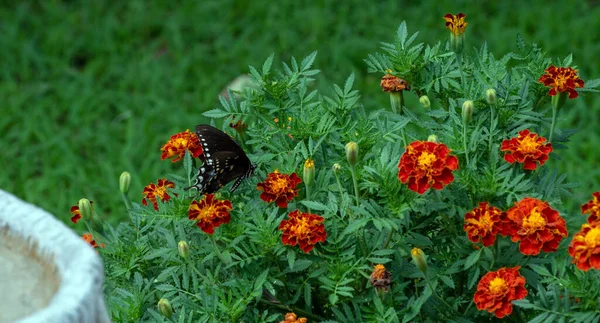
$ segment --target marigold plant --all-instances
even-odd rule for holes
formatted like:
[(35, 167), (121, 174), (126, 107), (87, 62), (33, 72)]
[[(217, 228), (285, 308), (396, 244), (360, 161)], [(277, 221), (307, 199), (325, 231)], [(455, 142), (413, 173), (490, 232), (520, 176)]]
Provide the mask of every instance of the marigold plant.
[(169, 140), (163, 145), (161, 149), (162, 153), (161, 158), (163, 160), (176, 156), (178, 156), (171, 161), (176, 162), (180, 160), (184, 155), (186, 151), (190, 151), (190, 152), (194, 158), (198, 158), (203, 152), (200, 142), (195, 134), (186, 129), (184, 132), (181, 132), (171, 136)]
[[(78, 205), (73, 205), (70, 209), (70, 211), (72, 215), (70, 219), (73, 224), (76, 224), (82, 217), (80, 210)], [(90, 205), (93, 205), (93, 201), (90, 201)]]
[(502, 268), (493, 272), (489, 272), (482, 277), (477, 286), (477, 290), (474, 296), (474, 302), (479, 310), (485, 310), (493, 314), (498, 318), (502, 318), (512, 313), (513, 308), (512, 301), (522, 299), (526, 297), (528, 293), (525, 287), (526, 280), (519, 273), (520, 266), (511, 268)]
[(82, 239), (92, 246), (94, 248), (104, 248), (105, 246), (105, 244), (98, 244), (90, 233), (85, 233), (84, 235), (83, 233)]
[(503, 234), (510, 236), (513, 242), (520, 241), (519, 250), (525, 255), (538, 255), (542, 250), (545, 252), (553, 252), (557, 250), (561, 241), (568, 235), (565, 221), (555, 209), (551, 208), (549, 204), (538, 199), (527, 197), (515, 203), (515, 205), (506, 211), (506, 220), (503, 224)]
[[(582, 100), (565, 100), (571, 83), (581, 97), (591, 94), (600, 82), (586, 79), (585, 89), (572, 72), (539, 78), (549, 66), (574, 66), (572, 54), (561, 60), (548, 58), (542, 49), (518, 36), (512, 52), (500, 58), (485, 44), (475, 44), (466, 34), (465, 14), (445, 16), (447, 31), (441, 21), (433, 31), (441, 40), (431, 44), (410, 33), (405, 22), (381, 44), (381, 50), (366, 57), (366, 67), (375, 77), (359, 80), (351, 73), (341, 85), (319, 84), (316, 53), (278, 65), (273, 54), (258, 68), (251, 67), (247, 73), (251, 86), (231, 89), (212, 106), (197, 107), (209, 121), (172, 118), (183, 130), (197, 127), (203, 153), (191, 131), (174, 135), (160, 153), (182, 163), (160, 164), (170, 169), (157, 177), (162, 179), (145, 187), (141, 203), (135, 185), (147, 175), (130, 170), (119, 180), (123, 208), (103, 216), (97, 197), (94, 213), (85, 198), (80, 201), (84, 214), (93, 213), (93, 221), (85, 221), (88, 231), (108, 247), (96, 249), (106, 265), (106, 298), (113, 322), (143, 322), (169, 320), (180, 322), (483, 322), (492, 320), (590, 322), (600, 321), (600, 306), (596, 300), (600, 289), (598, 216), (600, 192), (588, 202), (580, 198), (582, 190), (558, 170), (574, 130), (565, 129), (566, 121), (556, 116), (561, 103), (578, 110)], [(114, 227), (113, 213), (122, 212), (128, 220)], [(362, 94), (354, 88), (357, 81), (373, 90)], [(548, 97), (545, 83), (560, 95)], [(235, 191), (220, 185), (235, 182)], [(585, 221), (580, 212), (590, 221), (574, 234)]]
[(168, 202), (171, 197), (168, 193), (167, 189), (174, 188), (176, 184), (166, 179), (158, 179), (157, 184), (151, 183), (144, 188), (142, 194), (145, 196), (142, 200), (142, 205), (147, 206), (149, 201), (153, 205), (154, 209), (158, 211), (158, 205), (157, 200), (159, 199), (163, 202)]
[(327, 235), (323, 222), (324, 222), (324, 218), (319, 215), (301, 212), (298, 209), (288, 214), (289, 219), (285, 220), (282, 220), (279, 226), (279, 230), (283, 231), (282, 236), (282, 241), (284, 244), (294, 246), (299, 245), (302, 250), (306, 253), (310, 252), (318, 242), (325, 242)]
[(188, 213), (188, 218), (191, 220), (197, 221), (196, 224), (201, 230), (209, 234), (213, 234), (215, 228), (219, 227), (220, 225), (229, 223), (231, 219), (229, 211), (233, 209), (231, 201), (225, 200), (217, 200), (214, 194), (207, 194), (199, 201), (192, 201)]
[(399, 170), (398, 177), (402, 183), (408, 184), (409, 189), (420, 194), (424, 194), (430, 187), (439, 190), (454, 181), (454, 176), (452, 172), (458, 168), (458, 159), (454, 156), (450, 155), (450, 150), (445, 144), (426, 141), (414, 141), (406, 149), (405, 153), (401, 157), (398, 166)]
[(488, 202), (480, 202), (478, 207), (465, 214), (464, 226), (464, 230), (467, 234), (469, 240), (475, 243), (481, 242), (485, 246), (491, 246), (496, 241), (496, 236), (501, 230), (502, 221), (501, 220), (503, 213), (500, 209), (489, 205)]
[(571, 99), (578, 97), (578, 92), (574, 89), (584, 87), (584, 81), (578, 77), (578, 71), (570, 67), (562, 67), (550, 66), (545, 70), (545, 74), (540, 77), (538, 81), (539, 82), (550, 88), (548, 95), (554, 96), (562, 92), (568, 93), (568, 97)]
[(523, 164), (523, 168), (527, 170), (535, 170), (538, 166), (542, 166), (548, 159), (548, 155), (553, 151), (552, 144), (546, 143), (546, 139), (535, 134), (526, 129), (519, 132), (518, 136), (507, 140), (502, 141), (501, 151), (508, 151), (504, 156), (504, 159), (511, 164), (517, 162)]
[(600, 269), (600, 222), (595, 222), (591, 224), (583, 224), (580, 231), (575, 234), (569, 246), (568, 251), (573, 259), (571, 263), (575, 263), (580, 270), (587, 271), (591, 269)]
[(298, 193), (299, 188), (297, 187), (302, 181), (296, 174), (295, 172), (291, 174), (283, 174), (275, 170), (274, 172), (270, 173), (265, 181), (257, 184), (257, 189), (261, 191), (260, 198), (267, 203), (274, 202), (278, 206), (282, 208), (286, 208), (288, 204)]
[(581, 210), (582, 214), (587, 215), (588, 215), (588, 220), (587, 218), (588, 223), (592, 224), (595, 222), (599, 222), (600, 220), (600, 191), (592, 194), (593, 198), (586, 203), (581, 206)]

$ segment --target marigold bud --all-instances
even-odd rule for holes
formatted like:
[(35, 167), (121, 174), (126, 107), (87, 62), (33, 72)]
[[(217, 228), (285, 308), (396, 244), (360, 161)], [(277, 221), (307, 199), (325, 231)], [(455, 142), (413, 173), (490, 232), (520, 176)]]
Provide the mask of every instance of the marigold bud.
[(182, 240), (178, 242), (178, 250), (179, 254), (182, 258), (187, 259), (189, 256), (189, 246), (186, 241)]
[(414, 262), (417, 267), (422, 271), (424, 275), (426, 275), (427, 269), (427, 263), (425, 255), (421, 249), (416, 247), (411, 250), (411, 255)]
[(125, 194), (129, 191), (131, 179), (131, 174), (125, 171), (120, 175), (119, 184), (119, 188), (122, 193)]
[(469, 100), (468, 100), (464, 102), (462, 106), (462, 118), (464, 123), (467, 124), (472, 120), (473, 112), (473, 101)]
[(431, 136), (430, 134), (427, 140), (428, 142), (432, 142), (437, 143), (439, 144), (439, 140), (437, 136), (433, 134)]
[(346, 152), (346, 156), (348, 163), (352, 166), (356, 165), (356, 164), (358, 160), (358, 146), (356, 142), (350, 142), (346, 144), (345, 148)]
[(315, 176), (315, 168), (314, 161), (310, 158), (305, 161), (304, 166), (303, 180), (307, 186), (311, 186), (313, 184)]
[(92, 209), (90, 201), (87, 199), (83, 198), (79, 200), (78, 204), (81, 216), (85, 221), (89, 221), (92, 217)]
[(341, 165), (339, 163), (335, 163), (332, 167), (332, 170), (336, 173), (340, 171), (341, 169)]
[(489, 88), (491, 89), (486, 90), (486, 98), (487, 102), (491, 105), (496, 103), (497, 99), (496, 93), (495, 89)]
[(421, 104), (424, 108), (429, 109), (431, 105), (431, 103), (428, 97), (429, 96), (424, 95), (420, 97), (419, 100)]
[(164, 316), (168, 318), (171, 318), (173, 313), (173, 310), (168, 300), (163, 298), (161, 298), (158, 303), (158, 308), (160, 313)]

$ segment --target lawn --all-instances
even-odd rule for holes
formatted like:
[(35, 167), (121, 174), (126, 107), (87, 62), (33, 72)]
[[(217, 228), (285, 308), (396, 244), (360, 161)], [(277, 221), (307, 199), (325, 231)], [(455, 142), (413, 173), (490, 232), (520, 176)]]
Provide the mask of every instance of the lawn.
[[(322, 71), (316, 83), (321, 90), (330, 91), (333, 83), (341, 84), (354, 71), (364, 106), (374, 110), (390, 103), (379, 87), (380, 75), (368, 74), (363, 58), (378, 50), (380, 41), (391, 41), (400, 22), (406, 19), (410, 33), (420, 30), (419, 41), (433, 43), (448, 37), (442, 16), (447, 13), (467, 13), (466, 51), (486, 40), (490, 50), (501, 55), (516, 50), (516, 34), (521, 33), (527, 41), (536, 43), (554, 57), (562, 57), (571, 52), (584, 80), (600, 78), (600, 33), (600, 6), (591, 1), (517, 1), (479, 2), (426, 0), (404, 5), (399, 1), (367, 2), (354, 0), (308, 2), (232, 1), (149, 2), (145, 1), (18, 1), (0, 6), (0, 110), (1, 156), (0, 187), (53, 213), (63, 221), (68, 221), (70, 207), (83, 197), (90, 198), (101, 215), (114, 223), (123, 218), (124, 210), (118, 190), (118, 177), (125, 169), (132, 174), (131, 197), (140, 201), (142, 188), (162, 174), (172, 173), (179, 165), (160, 160), (160, 148), (170, 135), (208, 121), (200, 113), (218, 106), (218, 95), (231, 80), (248, 70), (248, 65), (259, 66), (273, 52), (277, 61), (304, 57), (316, 49), (319, 53), (314, 66)], [(577, 100), (569, 101), (560, 115), (559, 128), (578, 128), (566, 153), (561, 151), (562, 161), (551, 157), (547, 165), (567, 173), (569, 181), (579, 183), (580, 187), (563, 209), (575, 213), (579, 205), (590, 199), (589, 193), (600, 190), (600, 149), (600, 101), (595, 93), (586, 92)], [(421, 109), (415, 96), (409, 92), (406, 104), (412, 109)]]

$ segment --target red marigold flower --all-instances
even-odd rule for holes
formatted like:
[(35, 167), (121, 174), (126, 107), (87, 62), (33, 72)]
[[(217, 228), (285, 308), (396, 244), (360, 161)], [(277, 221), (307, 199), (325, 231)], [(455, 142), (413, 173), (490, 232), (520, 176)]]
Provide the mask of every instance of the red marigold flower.
[(426, 141), (415, 141), (408, 145), (406, 150), (400, 159), (398, 167), (399, 169), (398, 178), (403, 183), (408, 183), (408, 188), (421, 195), (431, 187), (440, 191), (446, 185), (454, 181), (453, 171), (459, 167), (457, 158), (449, 154), (451, 150), (444, 144)]
[(265, 181), (257, 184), (257, 189), (263, 191), (260, 195), (260, 198), (264, 201), (268, 203), (275, 201), (276, 204), (281, 208), (286, 208), (288, 204), (294, 197), (298, 195), (298, 190), (297, 185), (303, 181), (298, 177), (296, 173), (292, 173), (291, 175), (286, 174), (282, 174), (275, 170), (274, 172), (270, 173)]
[(508, 268), (504, 267), (494, 272), (489, 272), (482, 277), (478, 284), (476, 293), (474, 295), (474, 302), (479, 310), (486, 310), (490, 313), (493, 313), (497, 318), (501, 318), (512, 313), (512, 301), (522, 299), (526, 297), (528, 293), (525, 287), (525, 278), (518, 273), (519, 265), (518, 267)]
[(188, 219), (198, 221), (196, 224), (201, 230), (209, 234), (213, 234), (215, 228), (219, 227), (220, 225), (229, 223), (231, 218), (229, 212), (232, 208), (232, 203), (228, 200), (218, 200), (214, 198), (214, 194), (206, 194), (201, 201), (193, 201), (189, 208), (188, 215)]
[(475, 243), (482, 242), (485, 247), (491, 246), (496, 241), (496, 236), (500, 231), (501, 217), (503, 213), (500, 209), (488, 205), (488, 202), (480, 202), (478, 207), (465, 214), (465, 219), (464, 230), (467, 234), (469, 240)]
[(547, 161), (549, 153), (553, 151), (552, 144), (550, 143), (546, 143), (546, 138), (539, 136), (527, 129), (520, 131), (518, 136), (502, 142), (501, 151), (510, 151), (504, 157), (505, 160), (511, 164), (515, 162), (523, 163), (524, 170), (535, 170), (539, 164), (541, 166)]
[(571, 99), (578, 97), (578, 93), (575, 89), (584, 87), (584, 81), (578, 77), (578, 71), (569, 67), (562, 67), (558, 68), (552, 65), (545, 70), (545, 74), (540, 77), (538, 81), (551, 88), (547, 95), (554, 96), (558, 94), (558, 92), (568, 92), (568, 97)]
[(88, 233), (84, 233), (82, 237), (84, 240), (94, 248), (100, 248), (98, 247), (104, 248), (105, 246), (105, 244), (97, 244), (95, 240), (93, 238), (92, 234)]
[(568, 249), (569, 254), (573, 257), (572, 263), (576, 263), (576, 266), (583, 271), (587, 271), (591, 268), (600, 269), (600, 222), (595, 222), (591, 224), (583, 224), (580, 231), (574, 236)]
[(325, 242), (327, 236), (323, 222), (324, 218), (319, 215), (301, 212), (298, 210), (288, 213), (289, 220), (282, 220), (279, 226), (279, 230), (283, 231), (282, 242), (286, 245), (294, 246), (299, 244), (301, 249), (306, 253), (310, 252), (314, 247), (317, 242)]
[(556, 210), (552, 209), (548, 203), (534, 198), (526, 197), (520, 201), (516, 202), (514, 206), (507, 211), (501, 234), (511, 236), (511, 240), (514, 242), (520, 241), (519, 251), (525, 255), (538, 255), (542, 249), (545, 252), (551, 252), (556, 251), (562, 239), (568, 235), (565, 221)]
[(198, 158), (203, 152), (202, 147), (195, 133), (189, 131), (187, 128), (186, 131), (178, 133), (170, 137), (170, 139), (162, 146), (161, 151), (163, 152), (161, 156), (162, 160), (175, 156), (178, 158), (173, 159), (172, 162), (176, 162), (180, 160), (185, 155), (185, 151), (189, 150), (193, 158)]
[[(82, 217), (82, 216), (78, 205), (75, 205), (70, 208), (70, 212), (73, 214), (71, 218), (71, 220), (75, 225)], [(93, 205), (93, 201), (90, 201), (90, 205)]]
[(379, 264), (374, 267), (372, 274), (370, 276), (369, 281), (377, 290), (387, 291), (387, 287), (391, 285), (391, 274), (386, 270), (385, 265)]
[(588, 219), (588, 223), (592, 224), (592, 223), (600, 221), (600, 191), (592, 194), (593, 198), (585, 204), (581, 206), (582, 215), (583, 214), (589, 214)]
[[(158, 211), (157, 196), (163, 202), (168, 202), (171, 198), (167, 192), (167, 188), (174, 188), (174, 183), (165, 179), (159, 179), (157, 184), (151, 183), (144, 188), (142, 193), (145, 197), (142, 200), (142, 205), (147, 206), (149, 201), (154, 205), (154, 209)], [(173, 194), (176, 196), (178, 194)]]
[(382, 77), (380, 84), (382, 91), (389, 92), (399, 92), (405, 90), (409, 91), (410, 89), (408, 82), (400, 78), (393, 75), (387, 74), (386, 75)]
[(280, 321), (280, 323), (306, 323), (308, 322), (306, 318), (297, 318), (297, 316), (295, 313), (291, 312), (285, 315), (283, 321)]
[(466, 15), (462, 13), (458, 13), (457, 15), (449, 14), (444, 15), (443, 19), (446, 20), (446, 28), (448, 29), (456, 36), (463, 34), (468, 24), (465, 20), (466, 16)]

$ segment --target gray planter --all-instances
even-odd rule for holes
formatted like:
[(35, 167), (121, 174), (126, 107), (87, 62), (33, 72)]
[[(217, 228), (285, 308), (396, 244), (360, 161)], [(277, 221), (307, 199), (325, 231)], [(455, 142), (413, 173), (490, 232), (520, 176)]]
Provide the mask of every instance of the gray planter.
[(104, 270), (102, 262), (96, 251), (70, 229), (52, 215), (33, 205), (24, 202), (9, 193), (0, 190), (0, 322), (39, 323), (68, 323), (72, 322), (99, 323), (110, 322), (104, 302), (103, 293)]

